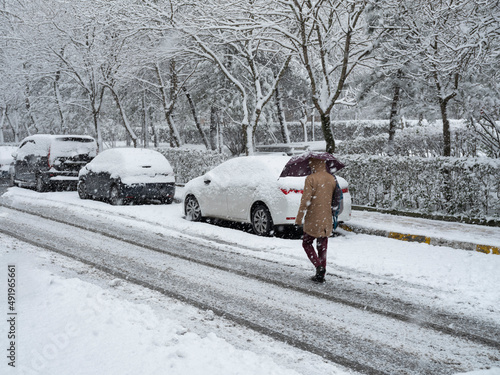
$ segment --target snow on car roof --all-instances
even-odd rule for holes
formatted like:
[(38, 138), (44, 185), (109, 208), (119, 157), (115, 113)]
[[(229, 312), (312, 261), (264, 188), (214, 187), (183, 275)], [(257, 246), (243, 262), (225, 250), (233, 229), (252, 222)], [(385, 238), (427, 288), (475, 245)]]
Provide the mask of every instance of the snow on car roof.
[(91, 156), (95, 156), (96, 148), (96, 143), (93, 137), (82, 135), (63, 135), (37, 134), (24, 138), (20, 143), (23, 147), (18, 150), (17, 157), (22, 158), (26, 155), (46, 156), (51, 148), (51, 163), (56, 156), (64, 156), (68, 157), (75, 156), (79, 154), (91, 154)]
[(154, 150), (138, 148), (115, 148), (106, 150), (99, 154), (92, 162), (87, 165), (87, 169), (97, 172), (110, 172), (113, 177), (136, 175), (173, 174), (173, 170), (167, 159), (160, 153)]
[(240, 167), (240, 170), (237, 169), (233, 172), (245, 174), (249, 166), (253, 166), (261, 168), (263, 166), (267, 168), (267, 172), (269, 172), (277, 178), (278, 178), (285, 165), (291, 157), (279, 154), (268, 154), (266, 155), (262, 155), (244, 156), (231, 159), (230, 158), (232, 166), (236, 168)]
[(219, 185), (224, 186), (232, 186), (240, 184), (255, 185), (261, 188), (266, 188), (274, 189), (277, 184), (284, 187), (291, 188), (303, 188), (305, 177), (293, 177), (279, 178), (280, 175), (285, 165), (289, 160), (290, 156), (279, 154), (266, 154), (264, 155), (242, 156), (231, 159), (221, 164), (205, 175), (210, 179), (216, 178)]

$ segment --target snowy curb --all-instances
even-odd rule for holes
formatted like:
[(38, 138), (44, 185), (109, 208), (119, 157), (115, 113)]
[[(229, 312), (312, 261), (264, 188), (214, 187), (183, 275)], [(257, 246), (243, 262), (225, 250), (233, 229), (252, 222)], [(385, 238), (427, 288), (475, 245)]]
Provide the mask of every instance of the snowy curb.
[(439, 246), (445, 246), (457, 249), (481, 252), (487, 254), (493, 254), (500, 255), (500, 247), (463, 241), (445, 239), (441, 238), (429, 237), (421, 235), (407, 234), (383, 230), (374, 229), (359, 225), (341, 223), (339, 226), (343, 229), (350, 232), (367, 234), (385, 237), (410, 242), (426, 243), (430, 245)]

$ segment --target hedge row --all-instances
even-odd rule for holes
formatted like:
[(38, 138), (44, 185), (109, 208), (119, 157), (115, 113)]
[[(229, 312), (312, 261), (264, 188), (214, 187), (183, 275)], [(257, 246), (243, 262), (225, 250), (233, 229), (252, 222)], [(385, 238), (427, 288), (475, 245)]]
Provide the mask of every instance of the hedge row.
[(354, 204), (389, 209), (404, 211), (472, 218), (483, 220), (500, 219), (500, 160), (487, 158), (454, 158), (436, 157), (428, 158), (400, 156), (396, 157), (363, 155), (343, 155), (338, 158), (347, 165), (338, 173), (348, 180)]
[(228, 155), (220, 154), (215, 151), (211, 151), (195, 149), (181, 148), (173, 148), (161, 147), (156, 150), (161, 153), (167, 158), (174, 170), (176, 177), (176, 183), (183, 184), (194, 178), (202, 175), (216, 166), (228, 159)]

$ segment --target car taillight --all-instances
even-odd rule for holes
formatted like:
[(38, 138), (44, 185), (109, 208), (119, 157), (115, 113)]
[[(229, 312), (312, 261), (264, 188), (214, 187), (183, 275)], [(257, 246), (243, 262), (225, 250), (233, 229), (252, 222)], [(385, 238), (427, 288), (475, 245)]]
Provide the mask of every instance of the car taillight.
[(303, 194), (303, 190), (293, 189), (287, 189), (281, 188), (280, 190), (286, 195), (288, 195), (290, 193), (296, 193)]
[(343, 188), (342, 191), (343, 194), (345, 194), (349, 192), (348, 188)]

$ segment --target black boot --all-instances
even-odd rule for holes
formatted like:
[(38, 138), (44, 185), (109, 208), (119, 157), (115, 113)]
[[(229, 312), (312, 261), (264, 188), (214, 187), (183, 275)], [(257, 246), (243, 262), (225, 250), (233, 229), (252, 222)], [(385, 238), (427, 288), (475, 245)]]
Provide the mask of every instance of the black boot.
[(316, 269), (316, 275), (311, 278), (312, 281), (320, 283), (322, 283), (326, 280), (324, 278), (326, 273), (326, 269), (324, 267), (320, 266), (319, 265)]

